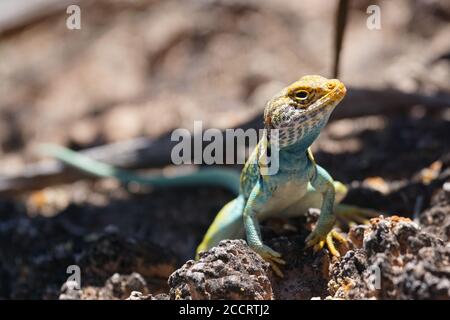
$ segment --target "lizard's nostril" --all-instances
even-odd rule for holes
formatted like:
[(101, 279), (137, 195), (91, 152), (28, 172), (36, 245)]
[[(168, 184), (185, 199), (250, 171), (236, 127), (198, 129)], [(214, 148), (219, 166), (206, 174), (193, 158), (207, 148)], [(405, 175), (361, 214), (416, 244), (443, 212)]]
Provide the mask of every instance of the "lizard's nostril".
[(330, 90), (333, 89), (337, 88), (339, 91), (345, 94), (346, 92), (346, 88), (344, 84), (340, 81), (337, 79), (333, 79), (327, 86)]

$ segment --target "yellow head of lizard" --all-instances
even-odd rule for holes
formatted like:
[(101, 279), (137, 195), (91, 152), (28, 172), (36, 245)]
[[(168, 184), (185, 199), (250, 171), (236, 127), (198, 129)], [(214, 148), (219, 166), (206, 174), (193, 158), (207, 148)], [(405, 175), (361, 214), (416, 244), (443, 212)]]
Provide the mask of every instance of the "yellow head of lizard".
[(278, 129), (280, 147), (291, 145), (301, 139), (313, 130), (320, 130), (326, 123), (335, 106), (343, 99), (346, 93), (345, 85), (340, 81), (336, 79), (329, 79), (316, 75), (309, 75), (301, 78), (284, 89), (267, 103), (264, 114), (264, 121), (267, 129)]

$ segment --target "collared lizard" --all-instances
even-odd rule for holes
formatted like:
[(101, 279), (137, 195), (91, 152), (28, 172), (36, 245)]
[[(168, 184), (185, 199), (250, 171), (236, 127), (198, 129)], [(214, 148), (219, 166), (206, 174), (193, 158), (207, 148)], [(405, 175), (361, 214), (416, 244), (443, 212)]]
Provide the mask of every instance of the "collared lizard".
[[(264, 123), (267, 130), (247, 161), (239, 178), (236, 173), (225, 169), (205, 169), (189, 175), (169, 178), (140, 176), (91, 159), (68, 149), (56, 146), (45, 146), (45, 152), (67, 164), (93, 175), (101, 177), (114, 177), (123, 182), (133, 182), (155, 186), (173, 186), (216, 185), (224, 186), (237, 194), (236, 198), (224, 206), (217, 215), (197, 249), (197, 254), (214, 246), (221, 240), (246, 237), (249, 246), (271, 264), (274, 271), (281, 276), (282, 274), (277, 264), (284, 264), (280, 254), (263, 243), (260, 230), (259, 221), (272, 216), (294, 216), (304, 214), (310, 207), (321, 208), (321, 213), (315, 228), (306, 239), (307, 246), (319, 251), (325, 244), (333, 255), (340, 255), (334, 245), (333, 240), (345, 242), (344, 238), (333, 229), (338, 214), (346, 215), (356, 213), (360, 209), (338, 203), (346, 196), (347, 189), (343, 184), (333, 180), (326, 170), (315, 163), (310, 147), (326, 124), (333, 110), (346, 94), (346, 89), (343, 83), (336, 79), (327, 79), (316, 74), (303, 77), (282, 90), (267, 102), (264, 113)], [(272, 142), (274, 129), (278, 131), (278, 172), (273, 175), (265, 175), (261, 173), (261, 164), (258, 158)], [(362, 209), (361, 212), (370, 216), (375, 212)]]

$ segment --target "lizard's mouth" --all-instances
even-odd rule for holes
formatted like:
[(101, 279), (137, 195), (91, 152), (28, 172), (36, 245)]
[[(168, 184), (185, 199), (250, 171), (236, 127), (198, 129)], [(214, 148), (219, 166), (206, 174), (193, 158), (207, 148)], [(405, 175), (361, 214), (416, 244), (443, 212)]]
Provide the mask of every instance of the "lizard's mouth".
[(326, 110), (331, 110), (345, 97), (347, 89), (343, 83), (336, 79), (332, 79), (329, 84), (335, 87), (328, 93), (313, 103), (307, 111), (308, 112), (316, 113), (317, 111)]
[(337, 102), (339, 102), (343, 99), (346, 94), (347, 90), (344, 84), (338, 80), (336, 79), (334, 79), (336, 86), (328, 95), (332, 95), (335, 100), (337, 100)]

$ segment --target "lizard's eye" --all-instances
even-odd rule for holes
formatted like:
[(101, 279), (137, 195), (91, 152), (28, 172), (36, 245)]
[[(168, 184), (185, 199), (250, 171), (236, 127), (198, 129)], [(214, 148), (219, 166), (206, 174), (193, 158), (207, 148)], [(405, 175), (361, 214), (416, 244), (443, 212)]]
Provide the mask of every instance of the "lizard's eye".
[(298, 100), (306, 100), (308, 96), (309, 95), (307, 91), (303, 90), (300, 90), (295, 93), (295, 98)]

